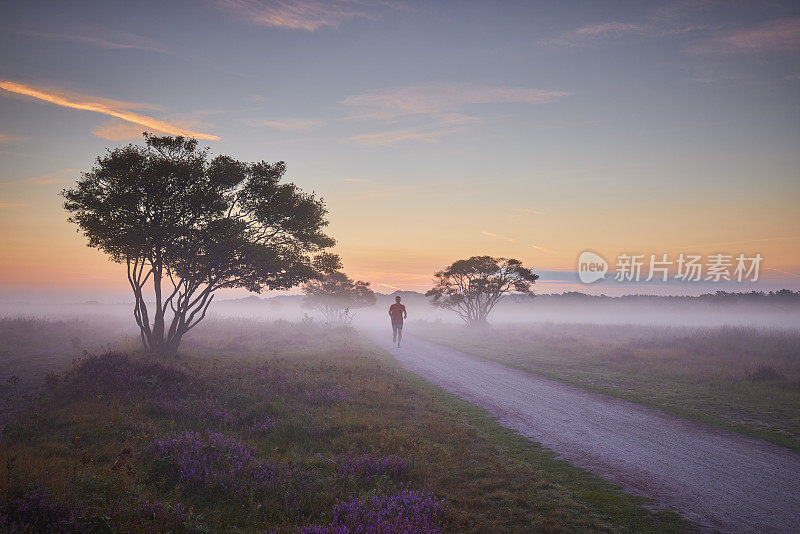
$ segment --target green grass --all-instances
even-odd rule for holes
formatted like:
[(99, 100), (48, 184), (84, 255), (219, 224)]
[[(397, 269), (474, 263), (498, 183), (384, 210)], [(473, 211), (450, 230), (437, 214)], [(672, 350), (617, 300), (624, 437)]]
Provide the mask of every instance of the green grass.
[[(0, 504), (13, 507), (12, 501), (35, 486), (50, 491), (51, 501), (74, 511), (88, 523), (118, 532), (138, 532), (144, 529), (211, 532), (295, 532), (298, 526), (328, 523), (334, 503), (407, 488), (429, 492), (447, 501), (447, 513), (437, 521), (444, 532), (683, 532), (693, 527), (669, 511), (650, 512), (641, 498), (633, 497), (495, 423), (485, 412), (448, 394), (399, 368), (391, 357), (346, 330), (330, 330), (311, 324), (212, 321), (190, 339), (181, 361), (170, 363), (202, 398), (211, 399), (227, 413), (241, 415), (233, 419), (191, 414), (180, 416), (153, 403), (168, 385), (130, 377), (132, 396), (97, 395), (81, 367), (50, 381), (48, 388), (22, 420), (6, 426), (0, 450)], [(211, 488), (197, 490), (173, 481), (148, 451), (155, 436), (211, 428), (255, 448), (259, 459), (296, 468), (303, 477), (286, 479), (278, 499), (252, 492), (246, 499)], [(336, 458), (367, 453), (380, 457), (396, 454), (409, 466), (400, 477), (352, 478), (337, 473)], [(168, 512), (179, 505), (194, 510), (180, 521), (165, 511), (159, 522), (141, 511), (146, 501), (164, 503)], [(254, 436), (246, 421), (268, 414), (278, 422), (275, 430)]]
[(414, 332), (429, 340), (484, 358), (590, 390), (657, 408), (677, 416), (758, 437), (800, 452), (800, 334), (795, 331), (763, 330), (738, 327), (703, 328), (653, 327), (629, 325), (552, 324), (506, 325), (476, 331), (455, 324), (414, 324)]

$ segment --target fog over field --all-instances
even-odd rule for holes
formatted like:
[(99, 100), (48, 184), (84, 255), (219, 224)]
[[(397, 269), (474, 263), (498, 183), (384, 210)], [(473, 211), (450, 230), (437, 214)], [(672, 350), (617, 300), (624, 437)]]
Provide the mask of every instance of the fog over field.
[[(620, 297), (595, 296), (575, 292), (571, 293), (530, 297), (507, 297), (498, 304), (490, 316), (490, 324), (563, 323), (618, 324), (678, 326), (720, 326), (725, 325), (788, 329), (800, 328), (800, 293), (785, 290), (777, 293), (723, 293), (698, 296), (657, 296), (635, 295)], [(303, 306), (303, 295), (284, 295), (261, 297), (254, 295), (246, 298), (217, 300), (209, 310), (209, 316), (222, 318), (243, 317), (253, 319), (298, 321), (308, 316), (318, 321), (325, 321), (314, 309)], [(59, 304), (31, 303), (8, 300), (0, 303), (0, 315), (9, 317), (20, 315), (63, 319), (100, 317), (104, 319), (119, 318), (121, 328), (129, 329), (134, 325), (131, 320), (133, 304), (92, 302)], [(388, 322), (387, 309), (399, 295), (409, 314), (408, 321), (462, 323), (452, 312), (432, 306), (429, 298), (418, 292), (403, 291), (389, 294), (376, 293), (376, 305), (352, 311), (353, 326), (380, 325)]]

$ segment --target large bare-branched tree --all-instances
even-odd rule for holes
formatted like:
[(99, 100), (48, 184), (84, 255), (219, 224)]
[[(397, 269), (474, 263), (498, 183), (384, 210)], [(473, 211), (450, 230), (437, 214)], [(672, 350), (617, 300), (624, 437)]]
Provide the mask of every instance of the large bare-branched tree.
[(534, 282), (540, 277), (515, 259), (497, 258), (487, 256), (474, 256), (468, 259), (458, 260), (444, 270), (435, 273), (434, 287), (425, 294), (432, 299), (432, 305), (454, 311), (470, 326), (487, 324), (487, 317), (498, 302), (506, 295), (517, 295), (532, 296)]
[(120, 147), (97, 159), (95, 166), (80, 179), (74, 188), (62, 191), (66, 211), (88, 239), (88, 245), (106, 252), (113, 261), (125, 264), (135, 301), (134, 314), (145, 350), (160, 355), (175, 355), (183, 336), (204, 318), (217, 290), (224, 288), (244, 288), (255, 293), (266, 289), (286, 289), (340, 268), (338, 256), (323, 251), (336, 242), (324, 233), (326, 210), (323, 201), (301, 191), (294, 183), (280, 183), (286, 169), (285, 163), (244, 163), (224, 155), (209, 159), (208, 150), (198, 148), (196, 140), (179, 137), (145, 135), (145, 144)]
[(319, 310), (328, 322), (340, 324), (347, 324), (351, 318), (350, 311), (357, 309), (375, 305), (377, 301), (375, 294), (369, 287), (369, 282), (353, 281), (343, 272), (334, 272), (317, 279), (311, 280), (302, 286), (306, 295), (303, 301), (303, 306)]

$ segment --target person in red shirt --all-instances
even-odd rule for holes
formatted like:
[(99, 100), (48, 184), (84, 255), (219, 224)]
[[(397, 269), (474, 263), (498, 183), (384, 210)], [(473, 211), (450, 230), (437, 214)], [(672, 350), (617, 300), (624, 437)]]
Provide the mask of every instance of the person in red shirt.
[(397, 347), (400, 347), (402, 336), (403, 321), (407, 316), (406, 308), (401, 302), (401, 297), (397, 295), (395, 304), (392, 304), (389, 308), (389, 314), (391, 321), (393, 333), (393, 344), (396, 340)]

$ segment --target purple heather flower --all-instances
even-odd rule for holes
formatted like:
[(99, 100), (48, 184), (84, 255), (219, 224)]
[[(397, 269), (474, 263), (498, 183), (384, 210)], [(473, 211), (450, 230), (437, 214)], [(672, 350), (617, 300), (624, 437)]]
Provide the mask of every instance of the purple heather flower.
[(445, 503), (431, 494), (412, 490), (401, 490), (393, 493), (368, 496), (346, 502), (341, 500), (333, 507), (333, 521), (327, 525), (321, 526), (302, 527), (299, 531), (304, 534), (337, 534), (345, 532), (352, 534), (433, 534), (441, 531), (438, 525), (446, 511)]

